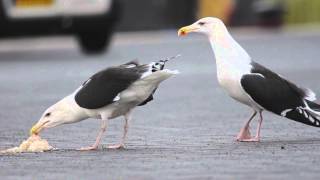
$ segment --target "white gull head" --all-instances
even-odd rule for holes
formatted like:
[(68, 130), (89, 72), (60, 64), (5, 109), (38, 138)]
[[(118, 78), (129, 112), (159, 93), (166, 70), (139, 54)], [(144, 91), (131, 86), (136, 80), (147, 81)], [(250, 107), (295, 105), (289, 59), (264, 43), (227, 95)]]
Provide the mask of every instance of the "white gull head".
[(225, 26), (223, 22), (219, 19), (214, 17), (205, 17), (188, 26), (183, 27), (178, 31), (178, 35), (181, 36), (186, 35), (189, 33), (194, 32), (203, 34), (209, 36), (207, 37), (211, 37), (216, 34), (214, 33), (218, 30), (223, 29), (226, 31), (227, 31)]
[(193, 32), (203, 34), (208, 37), (215, 54), (216, 59), (217, 61), (222, 60), (226, 61), (227, 60), (231, 60), (235, 63), (240, 61), (247, 64), (251, 62), (250, 57), (246, 51), (235, 41), (228, 31), (224, 23), (220, 19), (213, 17), (205, 17), (188, 26), (183, 27), (179, 29), (178, 34), (179, 36), (183, 36)]
[(38, 122), (31, 128), (30, 133), (31, 134), (37, 134), (44, 129), (51, 128), (64, 124), (68, 124), (78, 122), (87, 118), (86, 114), (85, 113), (82, 108), (81, 108), (75, 103), (74, 99), (73, 94), (64, 98), (58, 102), (47, 109), (42, 115)]
[(250, 74), (252, 67), (252, 62), (250, 57), (246, 51), (235, 41), (228, 31), (225, 25), (220, 19), (212, 17), (207, 17), (199, 20), (192, 24), (188, 26), (183, 27), (179, 29), (178, 34), (180, 36), (186, 35), (190, 33), (198, 33), (203, 34), (208, 37), (211, 45), (214, 52), (217, 68), (217, 78), (219, 83), (227, 92), (231, 97), (237, 100), (246, 104), (250, 104), (250, 100), (244, 92), (240, 84), (240, 80), (244, 74)]

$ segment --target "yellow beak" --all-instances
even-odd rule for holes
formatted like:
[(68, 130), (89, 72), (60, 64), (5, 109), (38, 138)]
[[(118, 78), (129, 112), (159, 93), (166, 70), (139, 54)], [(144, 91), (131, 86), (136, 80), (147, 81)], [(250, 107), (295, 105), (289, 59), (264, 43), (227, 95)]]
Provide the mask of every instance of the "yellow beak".
[(43, 126), (49, 121), (47, 121), (43, 123), (39, 123), (39, 122), (34, 125), (33, 126), (30, 130), (30, 135), (32, 135), (36, 134), (37, 135), (43, 128)]
[(191, 32), (194, 32), (192, 31), (199, 29), (195, 27), (194, 28), (191, 24), (190, 26), (186, 26), (179, 29), (178, 32), (178, 36), (184, 36)]

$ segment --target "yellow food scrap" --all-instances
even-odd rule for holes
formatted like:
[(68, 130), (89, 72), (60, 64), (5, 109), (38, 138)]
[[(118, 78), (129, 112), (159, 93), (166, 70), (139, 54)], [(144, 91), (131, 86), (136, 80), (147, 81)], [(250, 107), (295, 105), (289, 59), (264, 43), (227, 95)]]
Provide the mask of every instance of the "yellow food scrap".
[(21, 143), (19, 147), (16, 147), (12, 148), (2, 151), (0, 151), (0, 153), (14, 153), (31, 152), (41, 152), (48, 151), (53, 149), (53, 147), (49, 145), (49, 144), (45, 139), (41, 139), (41, 137), (37, 135), (32, 135), (26, 140)]

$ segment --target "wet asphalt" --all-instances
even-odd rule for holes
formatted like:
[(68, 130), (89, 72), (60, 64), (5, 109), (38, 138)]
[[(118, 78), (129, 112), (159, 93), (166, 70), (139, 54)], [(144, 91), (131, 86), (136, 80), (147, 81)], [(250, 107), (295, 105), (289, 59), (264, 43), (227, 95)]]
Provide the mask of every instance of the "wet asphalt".
[[(217, 84), (214, 58), (209, 44), (204, 37), (193, 35), (184, 39), (176, 38), (176, 31), (143, 32), (141, 33), (121, 33), (116, 35), (113, 45), (107, 54), (96, 56), (85, 56), (79, 51), (74, 39), (62, 37), (0, 41), (0, 150), (15, 146), (28, 137), (28, 129), (35, 123), (46, 108), (74, 90), (93, 73), (108, 66), (115, 65), (138, 58), (145, 63), (181, 53), (180, 58), (168, 64), (169, 69), (178, 69), (182, 73), (161, 84), (152, 102), (146, 106), (137, 108), (134, 112), (133, 119), (130, 125), (126, 150), (106, 150), (103, 146), (119, 142), (122, 132), (123, 118), (118, 118), (111, 121), (99, 150), (90, 152), (79, 152), (74, 149), (93, 143), (99, 127), (99, 120), (91, 119), (75, 124), (66, 125), (45, 131), (42, 136), (59, 150), (43, 153), (27, 153), (15, 155), (0, 155), (0, 180), (33, 179), (120, 179), (136, 179), (140, 180), (159, 179), (226, 179), (243, 180), (254, 179), (258, 180), (271, 179), (318, 179), (320, 174), (320, 129), (297, 123), (265, 112), (265, 119), (262, 129), (262, 141), (258, 143), (240, 143), (235, 141), (235, 136), (252, 111), (248, 108), (232, 100)], [(319, 77), (320, 63), (320, 31), (300, 29), (296, 31), (289, 30), (281, 31), (266, 31), (255, 29), (239, 29), (233, 31), (234, 36), (247, 50), (254, 60), (278, 72), (299, 85), (313, 89), (316, 93), (320, 95), (320, 81)]]

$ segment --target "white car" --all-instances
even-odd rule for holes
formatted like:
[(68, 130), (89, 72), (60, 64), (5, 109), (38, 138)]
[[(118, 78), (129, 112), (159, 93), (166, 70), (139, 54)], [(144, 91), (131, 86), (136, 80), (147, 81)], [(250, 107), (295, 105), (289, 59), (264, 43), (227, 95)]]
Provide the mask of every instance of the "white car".
[(83, 50), (88, 53), (102, 52), (109, 44), (115, 24), (119, 18), (120, 5), (118, 0), (0, 0), (0, 38), (8, 37), (40, 35), (63, 34), (73, 34), (77, 36)]

